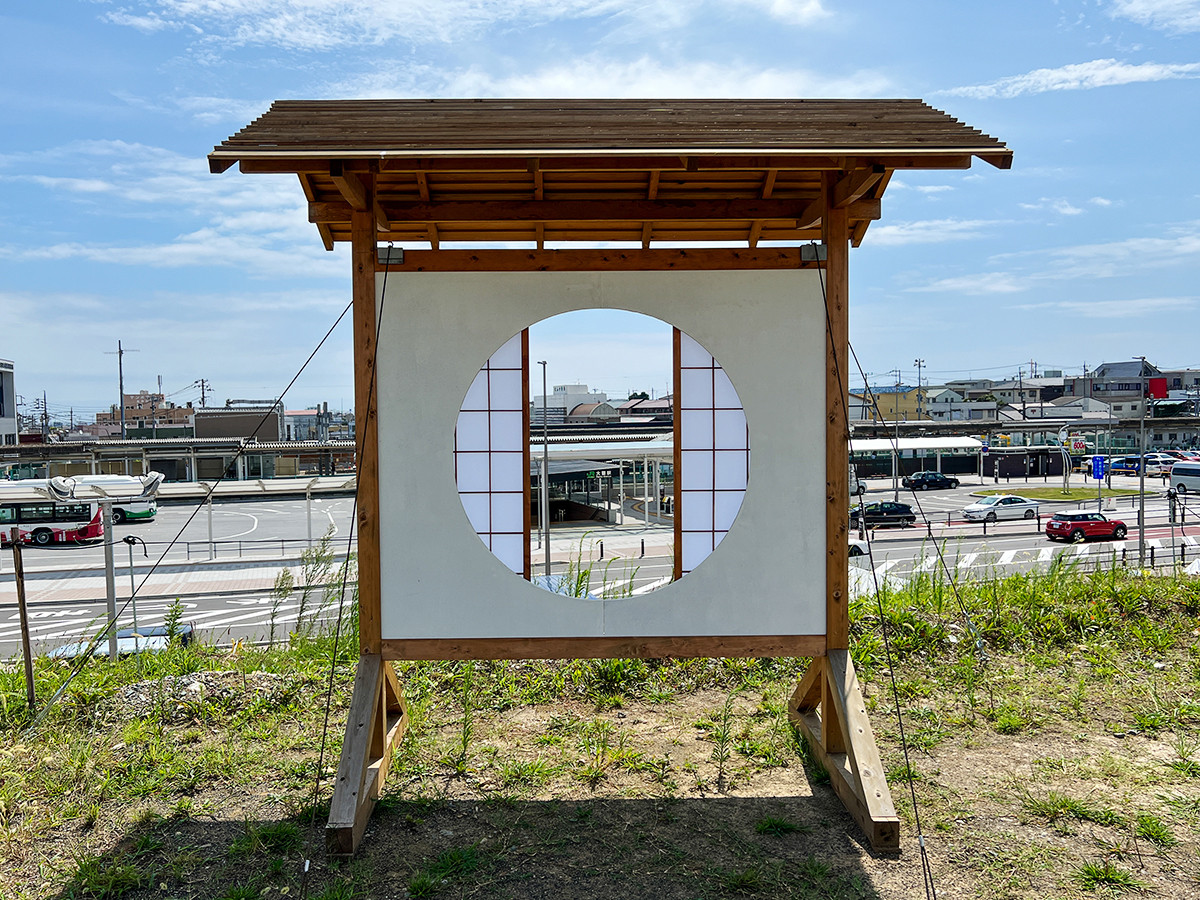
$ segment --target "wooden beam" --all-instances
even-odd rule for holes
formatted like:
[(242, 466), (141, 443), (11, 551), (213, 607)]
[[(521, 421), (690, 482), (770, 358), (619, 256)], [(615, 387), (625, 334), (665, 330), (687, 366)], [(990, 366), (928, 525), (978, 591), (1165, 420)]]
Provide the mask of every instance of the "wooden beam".
[(388, 266), (390, 271), (587, 271), (628, 270), (632, 271), (817, 268), (819, 263), (802, 260), (800, 247), (772, 247), (752, 250), (729, 248), (627, 250), (453, 250), (430, 251), (406, 250), (404, 263)]
[(365, 186), (358, 176), (351, 172), (346, 172), (341, 161), (334, 160), (329, 163), (329, 175), (334, 184), (352, 209), (358, 211), (370, 209), (371, 202), (368, 198)]
[(419, 195), (422, 201), (427, 202), (430, 200), (430, 193), (428, 183), (428, 179), (426, 173), (422, 171), (417, 171), (415, 175)]
[(830, 775), (830, 784), (847, 810), (862, 829), (873, 849), (880, 851), (893, 851), (899, 848), (899, 822), (854, 670), (847, 651), (834, 649), (824, 658), (815, 658), (794, 693), (789, 708), (789, 718), (805, 736), (814, 755)]
[(220, 174), (225, 172), (238, 162), (235, 158), (217, 158), (209, 157), (209, 166), (211, 174)]
[(643, 249), (648, 250), (650, 247), (652, 235), (652, 227), (651, 223), (647, 222), (643, 224), (642, 231), (642, 236), (641, 240)]
[(381, 598), (379, 524), (379, 471), (376, 368), (377, 332), (376, 276), (377, 260), (376, 226), (371, 208), (373, 185), (369, 179), (364, 186), (365, 194), (363, 208), (352, 214), (352, 288), (354, 324), (355, 406), (360, 433), (357, 466), (358, 488), (358, 574), (360, 617), (360, 653), (379, 654)]
[(426, 227), (427, 236), (432, 250), (439, 250), (440, 246), (440, 237), (437, 225), (433, 224), (428, 224)]
[(761, 194), (762, 200), (770, 199), (773, 192), (778, 173), (778, 169), (769, 169), (765, 174)]
[(819, 635), (764, 636), (760, 635), (734, 635), (730, 636), (533, 638), (421, 639), (384, 639), (381, 643), (382, 658), (390, 660), (545, 659), (700, 657), (820, 656), (825, 640)]
[(751, 225), (748, 237), (748, 247), (755, 248), (759, 242), (763, 228), (763, 222), (760, 220), (755, 220)]
[(358, 664), (326, 832), (327, 848), (331, 855), (349, 856), (357, 849), (373, 808), (382, 793), (382, 787), (390, 766), (392, 748), (399, 742), (408, 724), (408, 713), (400, 686), (390, 663), (383, 661), (378, 654), (361, 656)]
[(838, 180), (833, 191), (833, 206), (837, 208), (847, 207), (867, 193), (883, 178), (885, 170), (882, 166), (875, 166), (868, 171), (857, 171)]
[[(806, 214), (818, 218), (812, 203), (793, 200), (526, 200), (499, 201), (382, 202), (381, 206), (388, 219), (397, 224), (417, 222), (460, 223), (652, 221), (679, 220), (709, 221), (716, 220), (748, 221), (756, 219), (767, 220), (796, 221)], [(352, 210), (359, 208), (352, 202), (309, 202), (309, 222), (346, 222)], [(872, 207), (868, 204), (863, 211), (869, 214)]]
[(661, 173), (660, 169), (653, 169), (650, 173), (647, 194), (647, 200), (653, 200), (657, 199), (658, 192)]
[(838, 179), (832, 172), (825, 175), (826, 207), (822, 216), (823, 239), (827, 249), (826, 272), (826, 305), (827, 327), (825, 377), (826, 412), (826, 452), (825, 459), (826, 505), (825, 527), (826, 535), (826, 632), (828, 649), (846, 649), (848, 645), (849, 622), (848, 535), (849, 492), (848, 375), (848, 272), (849, 230), (847, 209), (833, 206), (833, 194)]

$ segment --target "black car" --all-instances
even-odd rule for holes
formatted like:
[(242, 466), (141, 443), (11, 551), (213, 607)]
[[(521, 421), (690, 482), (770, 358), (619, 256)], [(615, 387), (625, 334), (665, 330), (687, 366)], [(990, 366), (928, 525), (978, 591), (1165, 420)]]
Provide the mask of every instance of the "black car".
[[(884, 525), (911, 525), (916, 523), (916, 516), (912, 508), (905, 504), (886, 501), (866, 504), (862, 509), (864, 523), (869, 526)], [(850, 510), (850, 523), (856, 526), (859, 521), (860, 509), (856, 507)]]
[(902, 479), (903, 486), (913, 490), (923, 490), (956, 488), (960, 485), (957, 479), (947, 477), (941, 473), (933, 471), (920, 471)]

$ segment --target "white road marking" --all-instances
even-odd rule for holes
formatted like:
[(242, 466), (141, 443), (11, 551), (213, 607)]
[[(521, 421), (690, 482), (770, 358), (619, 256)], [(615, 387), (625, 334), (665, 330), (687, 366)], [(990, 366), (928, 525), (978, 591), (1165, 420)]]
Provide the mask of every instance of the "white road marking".
[(934, 568), (937, 564), (938, 560), (938, 556), (927, 556), (922, 558), (921, 563), (912, 570), (915, 572), (927, 572)]
[(1012, 563), (1018, 551), (1015, 549), (1005, 550), (999, 558), (997, 562), (997, 566), (1005, 566)]
[(1055, 547), (1047, 546), (1040, 549), (1037, 562), (1048, 562), (1054, 558), (1057, 548)]
[(241, 515), (251, 519), (253, 523), (250, 528), (242, 532), (220, 537), (214, 537), (214, 539), (223, 541), (244, 536), (254, 532), (257, 528), (259, 523), (257, 517), (248, 513), (236, 512), (230, 512), (229, 515)]
[(963, 555), (959, 560), (956, 567), (962, 569), (966, 568), (970, 568), (972, 564), (980, 554), (977, 552), (972, 552)]
[(1092, 546), (1085, 543), (1081, 543), (1077, 545), (1074, 555), (1076, 558), (1080, 558), (1091, 555), (1092, 551)]
[(888, 560), (879, 565), (874, 568), (874, 573), (878, 575), (885, 574), (890, 569), (900, 564), (900, 560), (892, 559), (893, 560)]

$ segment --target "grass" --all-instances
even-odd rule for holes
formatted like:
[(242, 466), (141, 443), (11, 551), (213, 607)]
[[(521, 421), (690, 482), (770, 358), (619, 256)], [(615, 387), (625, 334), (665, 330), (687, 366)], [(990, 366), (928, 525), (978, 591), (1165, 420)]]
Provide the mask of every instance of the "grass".
[[(202, 896), (298, 896), (301, 858), (316, 856), (310, 895), (333, 900), (379, 893), (415, 896), (632, 893), (634, 883), (666, 896), (904, 896), (888, 887), (901, 870), (889, 859), (864, 856), (820, 766), (788, 719), (786, 700), (808, 661), (788, 658), (429, 662), (395, 664), (411, 714), (361, 859), (340, 869), (323, 858), (321, 834), (357, 656), (357, 637), (342, 635), (334, 673), (333, 720), (314, 801), (331, 637), (316, 628), (290, 630), (274, 647), (221, 649), (199, 643), (135, 660), (90, 662), (33, 734), (19, 665), (0, 668), (0, 897)], [(1169, 887), (1181, 878), (1199, 884), (1200, 744), (1200, 648), (1195, 644), (1200, 588), (1195, 579), (1114, 572), (1087, 573), (1059, 564), (1047, 571), (957, 584), (926, 575), (852, 606), (852, 652), (901, 820), (906, 849), (912, 850), (915, 791), (936, 873), (980, 897), (1034, 898)], [(49, 697), (67, 677), (63, 662), (37, 660), (38, 696)], [(895, 675), (909, 742), (908, 767), (899, 746), (890, 676)], [(979, 654), (963, 620), (960, 599), (987, 652)], [(211, 679), (211, 689), (188, 691), (189, 679)]]

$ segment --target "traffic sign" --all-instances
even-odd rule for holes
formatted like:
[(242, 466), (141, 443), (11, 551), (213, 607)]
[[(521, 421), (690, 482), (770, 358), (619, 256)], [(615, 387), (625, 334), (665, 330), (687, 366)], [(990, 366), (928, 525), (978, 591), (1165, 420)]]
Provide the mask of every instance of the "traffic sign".
[(1092, 457), (1092, 469), (1091, 473), (1093, 478), (1098, 479), (1103, 479), (1105, 475), (1106, 463), (1106, 457), (1097, 455)]
[(1081, 452), (1086, 451), (1087, 445), (1086, 441), (1081, 439), (1074, 439), (1072, 442), (1072, 452)]

